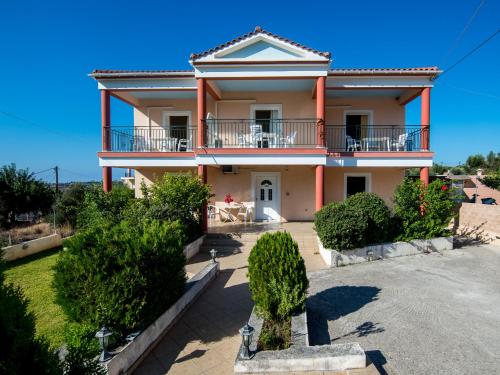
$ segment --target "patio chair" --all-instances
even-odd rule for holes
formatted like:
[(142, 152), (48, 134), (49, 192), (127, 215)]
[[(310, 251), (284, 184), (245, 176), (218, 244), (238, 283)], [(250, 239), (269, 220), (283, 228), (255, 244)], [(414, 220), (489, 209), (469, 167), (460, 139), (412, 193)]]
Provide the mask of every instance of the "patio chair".
[(245, 223), (247, 223), (247, 221), (252, 221), (253, 210), (251, 206), (247, 206), (243, 204), (241, 204), (241, 205), (238, 212), (236, 216), (242, 221)]
[(250, 125), (250, 133), (251, 143), (252, 147), (262, 147), (263, 132), (262, 131), (262, 125), (258, 124), (253, 124), (255, 125)]
[(229, 210), (221, 207), (218, 208), (219, 217), (220, 221), (224, 223), (229, 222), (234, 222), (235, 220), (234, 216), (231, 214)]
[(361, 145), (359, 141), (355, 139), (348, 135), (346, 135), (346, 151), (352, 151), (352, 152), (361, 150)]
[(291, 134), (285, 137), (282, 137), (280, 140), (280, 146), (287, 147), (289, 147), (295, 145), (297, 133), (297, 131), (293, 131)]
[(244, 148), (248, 147), (252, 144), (248, 141), (248, 135), (240, 132), (237, 135), (238, 146)]
[(218, 213), (218, 208), (214, 205), (208, 205), (207, 208), (208, 218), (211, 219), (215, 219)]
[(177, 150), (178, 152), (183, 151), (188, 151), (192, 150), (192, 135), (190, 132), (188, 139), (180, 139), (177, 145)]
[(400, 134), (397, 141), (395, 140), (394, 139), (391, 143), (391, 149), (395, 149), (397, 151), (405, 150), (407, 140), (408, 138), (408, 136), (405, 132), (404, 134)]

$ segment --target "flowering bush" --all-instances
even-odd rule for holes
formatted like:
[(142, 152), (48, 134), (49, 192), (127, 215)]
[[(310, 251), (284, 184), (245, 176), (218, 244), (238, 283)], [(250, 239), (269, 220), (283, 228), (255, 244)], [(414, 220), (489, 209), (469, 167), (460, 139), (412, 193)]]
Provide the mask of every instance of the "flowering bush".
[(419, 239), (430, 238), (447, 235), (449, 232), (447, 228), (453, 215), (454, 204), (450, 197), (450, 192), (446, 183), (440, 180), (436, 180), (425, 187), (420, 180), (412, 180), (407, 178), (397, 188), (394, 196), (395, 208), (395, 218), (399, 221), (400, 227), (399, 233), (396, 235), (396, 239), (406, 241), (414, 239)]
[(228, 195), (227, 193), (224, 199), (225, 203), (229, 205), (230, 203), (234, 201), (234, 200), (231, 195), (231, 194), (228, 193)]

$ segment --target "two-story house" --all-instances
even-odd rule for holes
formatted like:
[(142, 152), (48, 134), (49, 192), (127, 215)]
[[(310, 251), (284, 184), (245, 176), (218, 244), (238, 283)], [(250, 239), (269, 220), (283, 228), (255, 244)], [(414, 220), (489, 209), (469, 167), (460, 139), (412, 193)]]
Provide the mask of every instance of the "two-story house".
[[(237, 201), (253, 205), (255, 220), (312, 220), (314, 213), (327, 202), (344, 200), (347, 195), (362, 191), (375, 192), (390, 204), (395, 187), (402, 181), (406, 167), (420, 167), (422, 181), (428, 183), (428, 171), (434, 158), (429, 146), (430, 124), (430, 93), (434, 78), (441, 72), (435, 67), (372, 69), (334, 69), (329, 52), (321, 52), (256, 27), (254, 31), (201, 53), (190, 55), (191, 70), (130, 71), (126, 70), (96, 70), (89, 75), (97, 80), (101, 96), (102, 124), (102, 150), (97, 154), (103, 173), (104, 190), (111, 190), (112, 167), (134, 168), (136, 195), (140, 195), (141, 182), (149, 184), (165, 173), (194, 172), (213, 187), (213, 204), (222, 205), (228, 193)], [(110, 120), (110, 95), (134, 107), (134, 123), (129, 126), (114, 126)], [(405, 124), (405, 105), (421, 96), (421, 124)]]

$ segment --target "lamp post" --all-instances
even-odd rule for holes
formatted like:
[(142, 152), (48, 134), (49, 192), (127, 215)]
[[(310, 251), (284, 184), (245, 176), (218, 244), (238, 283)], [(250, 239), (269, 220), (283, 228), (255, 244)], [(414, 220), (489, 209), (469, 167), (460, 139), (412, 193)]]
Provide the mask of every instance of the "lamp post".
[(244, 327), (242, 327), (239, 331), (242, 337), (242, 341), (243, 345), (242, 349), (240, 352), (240, 358), (246, 360), (250, 360), (253, 356), (252, 352), (251, 354), (249, 348), (252, 341), (253, 334), (254, 332), (254, 328), (250, 326), (247, 321)]
[(101, 356), (100, 354), (99, 360), (100, 362), (104, 362), (110, 358), (111, 356), (107, 350), (108, 346), (109, 338), (112, 334), (112, 333), (107, 327), (103, 326), (96, 334), (95, 337), (98, 339), (101, 351)]
[(211, 258), (213, 263), (216, 263), (216, 259), (217, 251), (215, 249), (211, 249), (210, 252)]

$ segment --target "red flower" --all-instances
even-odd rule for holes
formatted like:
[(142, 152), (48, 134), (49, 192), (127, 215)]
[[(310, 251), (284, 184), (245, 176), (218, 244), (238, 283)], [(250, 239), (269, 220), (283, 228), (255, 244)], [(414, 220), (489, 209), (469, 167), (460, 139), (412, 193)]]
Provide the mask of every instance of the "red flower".
[(234, 200), (231, 195), (231, 194), (228, 193), (228, 195), (227, 193), (224, 200), (226, 204), (229, 204), (234, 201)]
[(443, 185), (441, 188), (442, 191), (444, 191), (448, 190), (448, 186), (447, 185)]

